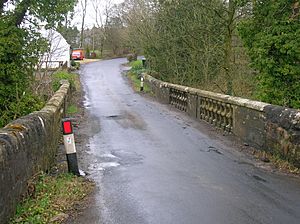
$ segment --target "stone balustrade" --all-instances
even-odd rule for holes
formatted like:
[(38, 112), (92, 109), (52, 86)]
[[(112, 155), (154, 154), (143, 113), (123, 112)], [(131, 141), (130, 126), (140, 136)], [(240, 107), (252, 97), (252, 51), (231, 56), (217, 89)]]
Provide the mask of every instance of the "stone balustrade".
[(156, 97), (163, 103), (170, 104), (197, 120), (203, 120), (211, 124), (227, 133), (231, 133), (239, 138), (251, 146), (261, 149), (280, 156), (292, 162), (298, 167), (300, 167), (300, 111), (298, 110), (272, 105), (257, 101), (210, 92), (188, 87), (160, 81), (144, 73), (145, 80), (151, 88)]
[(177, 89), (171, 88), (170, 91), (170, 104), (175, 106), (178, 109), (185, 112), (187, 111), (187, 93), (183, 91)]
[(208, 122), (221, 129), (225, 131), (230, 132), (232, 131), (233, 119), (233, 108), (231, 104), (225, 103), (221, 101), (199, 96), (198, 99), (199, 105), (198, 103), (199, 113), (199, 118)]

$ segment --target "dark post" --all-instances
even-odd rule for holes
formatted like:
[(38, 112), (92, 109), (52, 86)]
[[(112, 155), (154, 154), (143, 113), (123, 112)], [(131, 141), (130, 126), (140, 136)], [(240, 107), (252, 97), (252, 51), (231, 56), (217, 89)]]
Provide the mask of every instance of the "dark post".
[(142, 58), (142, 64), (145, 69), (147, 67), (147, 63), (146, 58)]

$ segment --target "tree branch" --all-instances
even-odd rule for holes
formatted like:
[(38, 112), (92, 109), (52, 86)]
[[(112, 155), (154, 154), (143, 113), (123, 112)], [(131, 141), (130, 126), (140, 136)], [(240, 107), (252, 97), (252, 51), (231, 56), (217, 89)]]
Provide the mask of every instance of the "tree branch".
[(1, 15), (4, 11), (4, 4), (8, 2), (10, 0), (0, 0), (0, 13)]
[(23, 0), (16, 8), (14, 15), (14, 20), (15, 18), (14, 22), (15, 26), (20, 26), (24, 19), (26, 15), (26, 13), (29, 7), (30, 7), (31, 1), (32, 0)]

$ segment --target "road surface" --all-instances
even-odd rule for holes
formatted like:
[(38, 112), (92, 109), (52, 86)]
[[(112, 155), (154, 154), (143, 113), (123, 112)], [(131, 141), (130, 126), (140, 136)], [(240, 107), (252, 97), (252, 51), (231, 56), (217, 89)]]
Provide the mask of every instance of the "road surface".
[(255, 223), (274, 224), (278, 223), (300, 224), (300, 181), (296, 178), (269, 172), (260, 168), (239, 151), (239, 149), (207, 125), (193, 120), (167, 105), (160, 104), (149, 98), (133, 92), (127, 81), (121, 74), (121, 64), (126, 62), (124, 58), (86, 64), (82, 69), (82, 81), (86, 94), (85, 105), (89, 114), (89, 118), (87, 132), (90, 137), (86, 151), (82, 153), (82, 166), (96, 182), (97, 190), (88, 208), (74, 223), (133, 224), (236, 224), (246, 224)]

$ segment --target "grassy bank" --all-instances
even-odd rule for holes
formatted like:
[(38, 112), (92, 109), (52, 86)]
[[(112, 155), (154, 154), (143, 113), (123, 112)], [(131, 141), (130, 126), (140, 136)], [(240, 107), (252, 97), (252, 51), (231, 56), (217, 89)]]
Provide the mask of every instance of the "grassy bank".
[(71, 99), (69, 99), (69, 103), (66, 113), (67, 111), (67, 115), (72, 116), (76, 114), (79, 111), (78, 100), (76, 96), (77, 95), (80, 93), (81, 89), (80, 79), (78, 74), (74, 73), (70, 73), (66, 71), (61, 71), (54, 73), (51, 78), (52, 78), (52, 85), (53, 91), (57, 91), (59, 89), (61, 80), (68, 80), (70, 84), (70, 86), (72, 93)]
[(15, 217), (12, 219), (11, 224), (18, 223), (60, 223), (68, 217), (67, 214), (71, 212), (75, 205), (76, 205), (92, 191), (94, 184), (81, 177), (77, 177), (71, 174), (64, 173), (57, 176), (53, 176), (46, 174), (40, 174), (31, 181), (29, 186), (30, 196), (26, 199), (17, 207), (17, 211)]

